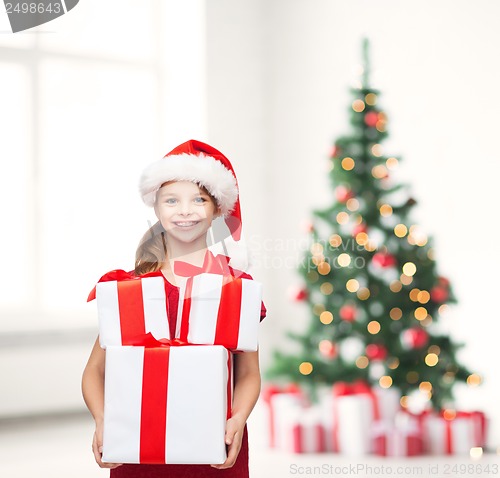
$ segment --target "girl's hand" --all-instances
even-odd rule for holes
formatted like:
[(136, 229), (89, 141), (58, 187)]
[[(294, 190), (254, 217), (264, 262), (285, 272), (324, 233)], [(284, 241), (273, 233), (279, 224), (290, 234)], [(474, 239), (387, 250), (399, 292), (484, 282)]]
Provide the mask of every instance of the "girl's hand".
[(226, 461), (222, 464), (210, 465), (213, 467), (219, 469), (223, 469), (232, 467), (236, 461), (238, 455), (241, 448), (245, 423), (235, 415), (227, 420), (225, 434), (225, 442), (228, 447), (228, 451)]
[(121, 464), (110, 463), (106, 463), (102, 462), (102, 441), (103, 434), (102, 425), (96, 425), (96, 429), (94, 433), (92, 446), (92, 450), (94, 454), (95, 459), (98, 465), (102, 468), (107, 468), (111, 469), (120, 466)]

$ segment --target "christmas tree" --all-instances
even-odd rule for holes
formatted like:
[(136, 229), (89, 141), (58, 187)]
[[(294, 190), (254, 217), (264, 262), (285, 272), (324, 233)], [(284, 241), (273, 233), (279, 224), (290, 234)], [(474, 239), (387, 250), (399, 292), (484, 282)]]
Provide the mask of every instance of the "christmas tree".
[(334, 196), (331, 206), (321, 210), (315, 210), (310, 229), (310, 247), (298, 269), (304, 284), (294, 300), (307, 302), (311, 312), (310, 322), (305, 334), (287, 333), (297, 346), (298, 353), (274, 352), (274, 360), (266, 372), (267, 379), (284, 379), (303, 385), (314, 394), (317, 385), (330, 385), (337, 381), (351, 382), (360, 379), (385, 388), (396, 387), (400, 390), (402, 407), (407, 406), (409, 396), (418, 395), (435, 408), (449, 406), (453, 399), (453, 385), (460, 381), (473, 385), (480, 383), (480, 376), (471, 373), (457, 361), (456, 354), (461, 344), (454, 343), (448, 335), (439, 332), (438, 322), (448, 305), (457, 301), (449, 280), (438, 272), (432, 241), (409, 217), (416, 202), (409, 194), (408, 184), (395, 184), (391, 176), (401, 159), (384, 153), (381, 143), (387, 136), (387, 116), (379, 105), (379, 92), (369, 86), (368, 40), (363, 40), (364, 68), (359, 87), (351, 89), (350, 120), (352, 132), (335, 140), (330, 156), (330, 175)]

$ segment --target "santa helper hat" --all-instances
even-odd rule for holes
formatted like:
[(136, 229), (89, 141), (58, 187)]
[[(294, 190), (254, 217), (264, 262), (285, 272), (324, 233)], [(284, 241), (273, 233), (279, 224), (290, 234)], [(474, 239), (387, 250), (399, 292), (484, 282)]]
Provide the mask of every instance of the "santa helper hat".
[[(235, 261), (240, 269), (247, 266), (246, 248), (244, 259), (241, 255), (244, 244), (244, 239), (242, 233), (242, 223), (239, 196), (239, 190), (236, 175), (230, 161), (219, 151), (210, 145), (194, 140), (190, 140), (176, 147), (162, 158), (146, 167), (141, 175), (139, 188), (142, 199), (147, 206), (154, 207), (157, 193), (163, 183), (174, 180), (185, 180), (197, 183), (201, 186), (205, 187), (216, 200), (222, 214), (212, 222), (213, 243), (218, 243), (223, 241), (224, 253), (231, 257), (231, 265), (236, 268)], [(224, 241), (230, 235), (232, 240)], [(226, 227), (221, 227), (223, 223)], [(240, 246), (237, 250), (236, 245)]]

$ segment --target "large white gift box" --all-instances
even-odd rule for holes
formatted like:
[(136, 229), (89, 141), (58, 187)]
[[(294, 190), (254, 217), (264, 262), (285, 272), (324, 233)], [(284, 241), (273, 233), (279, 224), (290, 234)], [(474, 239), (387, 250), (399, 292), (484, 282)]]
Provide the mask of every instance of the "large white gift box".
[(176, 338), (190, 343), (222, 345), (232, 351), (256, 351), (258, 344), (258, 328), (260, 321), (262, 294), (262, 284), (254, 280), (219, 274), (202, 273), (197, 275), (183, 279), (180, 285), (178, 315), (176, 325)]
[(231, 353), (222, 346), (177, 346), (156, 347), (130, 346), (108, 346), (106, 350), (103, 449), (103, 461), (114, 463), (135, 463), (220, 464), (226, 460), (225, 431), (226, 420), (230, 416), (231, 398)]

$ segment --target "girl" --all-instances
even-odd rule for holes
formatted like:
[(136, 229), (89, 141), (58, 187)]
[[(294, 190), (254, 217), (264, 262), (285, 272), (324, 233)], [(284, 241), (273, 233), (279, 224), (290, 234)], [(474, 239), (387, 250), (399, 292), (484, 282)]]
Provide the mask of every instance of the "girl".
[[(180, 278), (173, 267), (174, 261), (182, 261), (188, 267), (198, 267), (200, 271), (207, 270), (223, 256), (214, 257), (207, 247), (207, 233), (216, 221), (223, 221), (235, 242), (241, 239), (241, 219), (236, 176), (228, 159), (217, 150), (203, 143), (192, 140), (180, 145), (160, 160), (147, 167), (141, 176), (140, 187), (142, 198), (147, 205), (153, 206), (158, 222), (149, 229), (142, 239), (137, 250), (134, 274), (140, 276), (146, 273), (164, 277), (169, 311), (169, 325), (172, 338), (175, 331), (179, 293), (178, 285)], [(83, 374), (82, 389), (85, 402), (96, 422), (92, 448), (96, 461), (100, 467), (110, 468), (110, 478), (178, 478), (217, 477), (248, 478), (248, 438), (246, 422), (258, 398), (260, 390), (260, 377), (258, 351), (234, 354), (234, 385), (232, 415), (226, 422), (225, 440), (227, 447), (227, 460), (221, 465), (191, 465), (169, 464), (160, 465), (136, 464), (111, 464), (102, 462), (102, 446), (104, 399), (104, 374), (105, 352), (100, 346), (97, 338)], [(252, 279), (250, 275), (230, 267), (231, 272), (236, 276)], [(262, 302), (261, 309), (261, 320), (266, 316), (266, 309)]]

